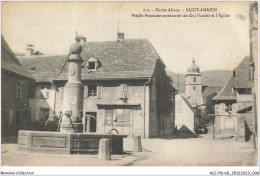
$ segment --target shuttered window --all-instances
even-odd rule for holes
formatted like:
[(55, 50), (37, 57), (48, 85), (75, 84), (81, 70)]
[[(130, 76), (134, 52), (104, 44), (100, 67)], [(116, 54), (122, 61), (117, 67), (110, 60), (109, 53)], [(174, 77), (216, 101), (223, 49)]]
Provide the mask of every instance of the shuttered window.
[(89, 86), (84, 86), (84, 98), (92, 97), (92, 98), (94, 97), (100, 99), (102, 98), (103, 90), (102, 91), (103, 86), (101, 85), (96, 86), (98, 85), (87, 85)]
[(97, 86), (95, 85), (89, 85), (88, 88), (88, 97), (96, 97), (97, 95)]
[(122, 99), (129, 98), (129, 85), (127, 84), (122, 84), (118, 87), (118, 91), (119, 99)]

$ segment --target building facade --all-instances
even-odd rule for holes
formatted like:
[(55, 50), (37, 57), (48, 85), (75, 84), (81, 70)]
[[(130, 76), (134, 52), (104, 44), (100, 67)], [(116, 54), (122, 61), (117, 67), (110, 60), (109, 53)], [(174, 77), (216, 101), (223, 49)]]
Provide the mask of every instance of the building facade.
[[(174, 115), (173, 110), (168, 112), (158, 113), (158, 97), (160, 97), (157, 88), (161, 78), (166, 77), (165, 69), (165, 65), (148, 40), (142, 39), (121, 39), (121, 40), (102, 42), (90, 42), (82, 44), (83, 50), (82, 54), (83, 62), (81, 79), (84, 86), (84, 99), (82, 117), (84, 132), (108, 133), (117, 131), (120, 134), (125, 134), (131, 136), (139, 135), (146, 138), (155, 137), (172, 134), (174, 125)], [(21, 57), (19, 58), (22, 63), (30, 72), (35, 80), (35, 86), (31, 93), (31, 97), (29, 101), (29, 105), (31, 109), (31, 116), (33, 121), (44, 124), (50, 115), (59, 114), (63, 114), (62, 110), (64, 93), (64, 85), (66, 85), (68, 70), (66, 63), (63, 70), (62, 67), (66, 61), (66, 56), (35, 56), (31, 57)], [(174, 96), (174, 90), (170, 96)]]
[(195, 133), (195, 112), (193, 108), (189, 103), (180, 93), (176, 93), (175, 98), (175, 116), (176, 122), (175, 120), (175, 125), (181, 134), (186, 134)]
[(1, 74), (2, 72), (1, 79), (1, 114), (1, 132), (2, 136), (9, 135), (16, 135), (19, 130), (23, 129), (27, 129), (30, 124), (30, 116), (29, 95), (30, 91), (34, 83), (34, 81), (31, 77), (30, 73), (25, 69), (23, 67), (19, 61), (15, 56), (11, 50), (3, 37), (1, 39), (1, 46), (2, 50), (1, 55)]
[(249, 69), (250, 61), (249, 57), (245, 57), (233, 71), (233, 73), (230, 79), (222, 89), (213, 99), (215, 102), (215, 123), (216, 133), (229, 135), (234, 136), (238, 131), (238, 124), (239, 124), (237, 112), (242, 109), (252, 106), (253, 102), (252, 95), (252, 83), (249, 76)]

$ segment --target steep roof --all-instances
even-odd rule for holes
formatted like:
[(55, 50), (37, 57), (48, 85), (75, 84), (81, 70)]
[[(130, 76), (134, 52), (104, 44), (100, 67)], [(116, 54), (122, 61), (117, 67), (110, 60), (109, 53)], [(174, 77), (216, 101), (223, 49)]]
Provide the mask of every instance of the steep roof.
[(213, 99), (214, 100), (236, 100), (235, 93), (235, 92), (231, 90), (234, 88), (252, 88), (252, 83), (249, 79), (249, 69), (250, 59), (249, 57), (245, 57), (233, 71), (233, 74), (225, 85), (222, 89)]
[(194, 113), (195, 113), (194, 109), (193, 108), (186, 98), (185, 99), (186, 95), (187, 94), (180, 93), (177, 91), (176, 90), (176, 95), (178, 95), (179, 93), (179, 95), (183, 100), (189, 109)]
[(222, 87), (218, 86), (205, 86), (205, 87), (202, 93), (203, 103), (205, 104), (207, 100), (207, 97), (212, 94), (215, 93), (217, 94), (221, 91)]
[[(88, 58), (92, 57), (96, 58), (101, 62), (101, 66), (95, 71), (89, 72), (87, 73), (85, 69), (82, 72), (82, 80), (110, 79), (121, 79), (144, 78), (151, 78), (155, 68), (156, 62), (161, 62), (165, 66), (151, 44), (147, 39), (127, 39), (120, 41), (92, 42), (88, 42), (82, 45), (83, 49), (81, 55), (85, 62)], [(67, 58), (67, 55), (57, 56), (46, 56), (42, 56), (26, 57), (19, 57), (20, 62), (29, 70), (31, 70), (32, 75), (39, 82), (43, 82), (55, 80), (67, 80), (68, 63), (64, 68), (61, 74), (58, 75), (64, 64)], [(30, 69), (35, 67), (35, 71)]]
[(31, 78), (31, 74), (25, 69), (23, 67), (10, 48), (2, 35), (1, 36), (1, 69), (10, 72), (29, 78)]

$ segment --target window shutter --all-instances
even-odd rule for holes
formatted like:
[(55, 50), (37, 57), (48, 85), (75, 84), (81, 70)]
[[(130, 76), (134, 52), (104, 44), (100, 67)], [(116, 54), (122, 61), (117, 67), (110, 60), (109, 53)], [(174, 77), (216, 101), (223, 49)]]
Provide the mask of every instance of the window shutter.
[(129, 98), (129, 85), (127, 84), (123, 84), (124, 96), (124, 98)]
[(123, 90), (123, 84), (121, 84), (118, 88), (118, 98), (121, 99), (122, 98)]
[(46, 85), (48, 86), (45, 86), (45, 95), (46, 97), (44, 98), (49, 98), (50, 91), (49, 93), (50, 89), (50, 86)]
[(23, 98), (23, 92), (24, 94), (23, 88), (23, 84), (21, 82), (21, 93), (20, 98)]
[(18, 89), (19, 84), (17, 82), (16, 87), (16, 96), (18, 99), (19, 95), (19, 87)]
[(63, 99), (64, 97), (64, 87), (60, 87), (60, 98)]
[(87, 98), (88, 96), (88, 86), (84, 86), (84, 98)]
[(102, 98), (102, 85), (98, 85), (97, 88), (97, 98), (100, 99)]

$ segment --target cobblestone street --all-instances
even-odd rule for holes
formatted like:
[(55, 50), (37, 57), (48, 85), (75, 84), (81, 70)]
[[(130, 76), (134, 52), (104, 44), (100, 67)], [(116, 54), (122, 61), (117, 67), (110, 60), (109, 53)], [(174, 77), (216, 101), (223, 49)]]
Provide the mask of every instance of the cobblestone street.
[(172, 138), (162, 139), (142, 139), (143, 152), (139, 153), (132, 153), (132, 138), (125, 139), (124, 144), (125, 155), (112, 155), (112, 161), (103, 161), (99, 160), (97, 155), (61, 155), (55, 154), (33, 153), (29, 153), (25, 151), (19, 151), (16, 144), (2, 144), (2, 166), (250, 166), (257, 165), (256, 160), (256, 156), (252, 143), (247, 143), (240, 141), (236, 141), (232, 138), (222, 139), (217, 139), (213, 140), (211, 135), (202, 135), (198, 138), (186, 138), (176, 139)]

